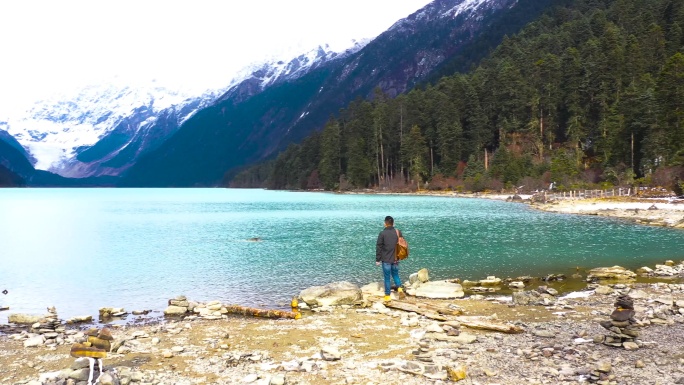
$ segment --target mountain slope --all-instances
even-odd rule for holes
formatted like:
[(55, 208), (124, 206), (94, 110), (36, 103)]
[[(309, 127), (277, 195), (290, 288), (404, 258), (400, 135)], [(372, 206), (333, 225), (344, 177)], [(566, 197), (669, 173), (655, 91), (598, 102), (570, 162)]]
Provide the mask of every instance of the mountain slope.
[(94, 176), (117, 176), (134, 164), (140, 156), (155, 149), (165, 141), (193, 114), (218, 100), (230, 100), (234, 103), (245, 100), (276, 84), (296, 79), (330, 61), (339, 59), (357, 51), (368, 42), (351, 40), (338, 47), (322, 46), (297, 56), (255, 63), (234, 74), (228, 85), (220, 84), (216, 89), (198, 93), (193, 90), (172, 90), (162, 86), (153, 81), (136, 85), (124, 85), (124, 81), (116, 78), (101, 84), (71, 91), (37, 102), (25, 112), (20, 111), (4, 112), (9, 115), (0, 124), (0, 128), (10, 132), (8, 141), (17, 146), (38, 169), (49, 170), (69, 178), (84, 178)]
[[(216, 186), (226, 174), (229, 178), (236, 168), (272, 156), (292, 142), (300, 140), (313, 130), (321, 128), (327, 118), (356, 98), (365, 98), (371, 95), (374, 88), (379, 87), (391, 96), (404, 92), (427, 77), (442, 64), (476, 42), (482, 30), (492, 30), (491, 44), (495, 45), (508, 30), (504, 25), (505, 15), (517, 8), (542, 8), (551, 4), (552, 0), (437, 0), (409, 17), (399, 22), (355, 54), (338, 61), (332, 61), (293, 81), (273, 86), (254, 98), (236, 99), (226, 98), (192, 117), (166, 142), (156, 150), (143, 157), (124, 175), (122, 186)], [(536, 16), (534, 12), (522, 14), (522, 24)]]

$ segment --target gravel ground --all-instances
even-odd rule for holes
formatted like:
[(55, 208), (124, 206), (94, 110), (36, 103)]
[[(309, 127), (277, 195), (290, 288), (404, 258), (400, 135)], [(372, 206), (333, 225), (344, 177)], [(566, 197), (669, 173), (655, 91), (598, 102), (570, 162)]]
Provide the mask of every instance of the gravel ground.
[[(684, 286), (674, 284), (640, 283), (616, 286), (613, 293), (561, 299), (553, 306), (523, 306), (511, 304), (510, 297), (483, 298), (428, 302), (441, 306), (454, 305), (463, 308), (467, 316), (481, 316), (490, 322), (515, 324), (523, 328), (525, 333), (513, 334), (445, 327), (442, 323), (411, 313), (386, 309), (381, 302), (370, 301), (366, 307), (336, 307), (326, 311), (305, 313), (301, 320), (279, 320), (230, 317), (219, 320), (186, 319), (177, 321), (140, 317), (126, 325), (111, 325), (118, 353), (110, 353), (103, 363), (109, 375), (103, 383), (141, 384), (440, 384), (449, 382), (447, 368), (466, 370), (465, 384), (585, 384), (595, 379), (604, 384), (684, 384), (684, 320), (676, 301), (684, 301)], [(5, 327), (0, 330), (0, 384), (81, 384), (76, 380), (50, 380), (60, 371), (73, 374), (74, 359), (69, 356), (70, 345), (24, 347), (28, 332)], [(608, 334), (598, 323), (608, 318), (620, 293), (635, 293), (634, 304), (640, 326), (639, 349), (630, 351), (593, 342), (594, 337)], [(74, 337), (81, 329), (68, 327)]]

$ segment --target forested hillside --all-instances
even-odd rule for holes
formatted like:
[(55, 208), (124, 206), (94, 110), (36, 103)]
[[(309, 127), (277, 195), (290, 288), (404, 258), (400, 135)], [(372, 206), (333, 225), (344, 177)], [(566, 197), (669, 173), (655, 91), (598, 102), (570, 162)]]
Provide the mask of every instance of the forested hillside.
[(230, 183), (234, 187), (266, 187), (280, 189), (303, 189), (312, 188), (343, 189), (372, 187), (397, 189), (421, 187), (462, 189), (476, 191), (524, 186), (528, 189), (545, 188), (553, 181), (559, 189), (639, 183), (672, 187), (684, 176), (684, 3), (680, 0), (577, 0), (569, 6), (556, 8), (524, 28), (520, 34), (506, 38), (498, 48), (470, 72), (442, 78), (434, 84), (390, 99), (378, 91), (372, 101), (357, 100), (331, 118), (323, 129), (296, 145), (292, 145), (276, 159), (245, 170)]

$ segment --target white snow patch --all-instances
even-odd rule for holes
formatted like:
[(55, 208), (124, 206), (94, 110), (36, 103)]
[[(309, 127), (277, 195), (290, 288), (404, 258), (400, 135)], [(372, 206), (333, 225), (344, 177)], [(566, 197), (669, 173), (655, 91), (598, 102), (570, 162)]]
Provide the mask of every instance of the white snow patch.
[(446, 16), (451, 16), (455, 17), (466, 11), (470, 11), (470, 12), (474, 11), (487, 2), (489, 0), (465, 0), (457, 6), (444, 13), (443, 16), (448, 17)]

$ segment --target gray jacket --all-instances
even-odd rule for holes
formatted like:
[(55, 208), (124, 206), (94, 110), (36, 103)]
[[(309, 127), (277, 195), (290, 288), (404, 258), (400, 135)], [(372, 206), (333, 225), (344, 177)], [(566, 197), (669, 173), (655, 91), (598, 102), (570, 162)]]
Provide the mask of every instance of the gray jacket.
[[(381, 262), (392, 263), (396, 262), (396, 256), (395, 251), (398, 240), (397, 232), (393, 226), (389, 226), (391, 227), (387, 227), (382, 231), (379, 234), (376, 245), (376, 262)], [(398, 232), (401, 234), (401, 231)]]

